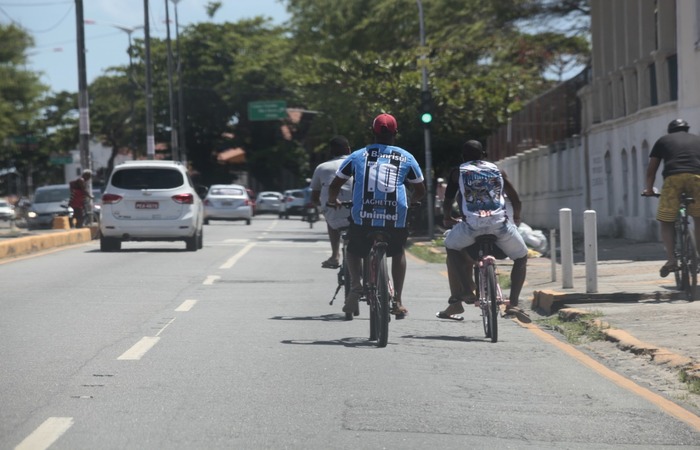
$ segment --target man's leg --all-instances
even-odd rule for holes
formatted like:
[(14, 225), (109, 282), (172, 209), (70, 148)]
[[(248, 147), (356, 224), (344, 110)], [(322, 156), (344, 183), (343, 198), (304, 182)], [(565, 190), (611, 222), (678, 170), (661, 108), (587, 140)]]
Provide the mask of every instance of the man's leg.
[(666, 252), (667, 262), (661, 270), (660, 275), (665, 278), (669, 272), (666, 268), (676, 266), (677, 263), (674, 251), (675, 231), (675, 223), (673, 222), (660, 221), (661, 227), (661, 236)]
[(696, 251), (700, 252), (700, 217), (693, 217), (694, 233), (696, 249)]
[(340, 260), (339, 254), (340, 240), (340, 230), (334, 229), (329, 225), (327, 223), (327, 228), (332, 252), (331, 259), (337, 262), (341, 261)]
[(509, 299), (511, 306), (518, 306), (519, 300), (519, 296), (525, 281), (526, 275), (527, 256), (514, 260), (510, 276), (511, 280), (511, 286)]
[(346, 313), (346, 319), (351, 320), (354, 313), (357, 309), (358, 303), (362, 293), (362, 280), (361, 276), (362, 264), (362, 257), (356, 255), (350, 252), (346, 252), (346, 259), (350, 277), (351, 289), (346, 297), (342, 311)]

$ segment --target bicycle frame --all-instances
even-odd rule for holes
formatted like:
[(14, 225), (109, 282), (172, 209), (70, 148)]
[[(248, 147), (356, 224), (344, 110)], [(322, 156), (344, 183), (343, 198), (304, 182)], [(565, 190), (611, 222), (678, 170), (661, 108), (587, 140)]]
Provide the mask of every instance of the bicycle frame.
[(497, 239), (495, 235), (483, 235), (476, 238), (476, 242), (478, 246), (478, 258), (474, 267), (474, 277), (477, 289), (477, 303), (481, 310), (485, 336), (490, 339), (494, 344), (498, 339), (498, 328), (497, 319), (501, 305), (507, 306), (509, 301), (503, 297), (502, 290), (498, 281), (497, 260), (494, 255), (493, 246)]

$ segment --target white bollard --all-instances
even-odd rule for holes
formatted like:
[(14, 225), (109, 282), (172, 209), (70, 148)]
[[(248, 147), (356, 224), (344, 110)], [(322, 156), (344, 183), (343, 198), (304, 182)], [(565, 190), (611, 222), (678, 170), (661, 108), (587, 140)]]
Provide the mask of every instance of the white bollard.
[(550, 250), (551, 272), (551, 282), (555, 282), (557, 277), (556, 276), (557, 252), (556, 249), (556, 229), (550, 229), (550, 235), (549, 242)]
[(586, 210), (584, 213), (584, 240), (585, 254), (586, 276), (586, 293), (598, 293), (597, 280), (597, 260), (598, 256), (597, 247), (597, 234), (596, 211), (592, 210)]
[(572, 225), (572, 211), (568, 208), (563, 208), (559, 210), (560, 230), (561, 254), (562, 280), (562, 288), (573, 288), (573, 248)]

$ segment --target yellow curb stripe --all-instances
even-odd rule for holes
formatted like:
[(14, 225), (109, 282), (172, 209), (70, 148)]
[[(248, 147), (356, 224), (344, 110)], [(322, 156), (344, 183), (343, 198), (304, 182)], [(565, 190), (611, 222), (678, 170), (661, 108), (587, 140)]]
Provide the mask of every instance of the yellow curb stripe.
[(659, 395), (658, 395), (611, 370), (587, 355), (571, 346), (560, 341), (553, 336), (545, 332), (535, 325), (531, 324), (525, 324), (518, 322), (522, 327), (526, 328), (542, 340), (553, 345), (583, 364), (596, 372), (609, 379), (619, 386), (649, 401), (670, 415), (686, 423), (692, 427), (697, 431), (700, 431), (700, 417)]

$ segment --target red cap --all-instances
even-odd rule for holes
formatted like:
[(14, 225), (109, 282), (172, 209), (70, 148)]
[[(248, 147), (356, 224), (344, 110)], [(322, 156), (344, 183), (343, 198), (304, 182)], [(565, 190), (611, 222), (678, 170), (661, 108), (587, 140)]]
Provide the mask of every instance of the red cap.
[(376, 135), (387, 133), (392, 134), (396, 134), (397, 130), (397, 121), (393, 116), (389, 114), (384, 113), (377, 116), (373, 121), (372, 127), (373, 131)]

